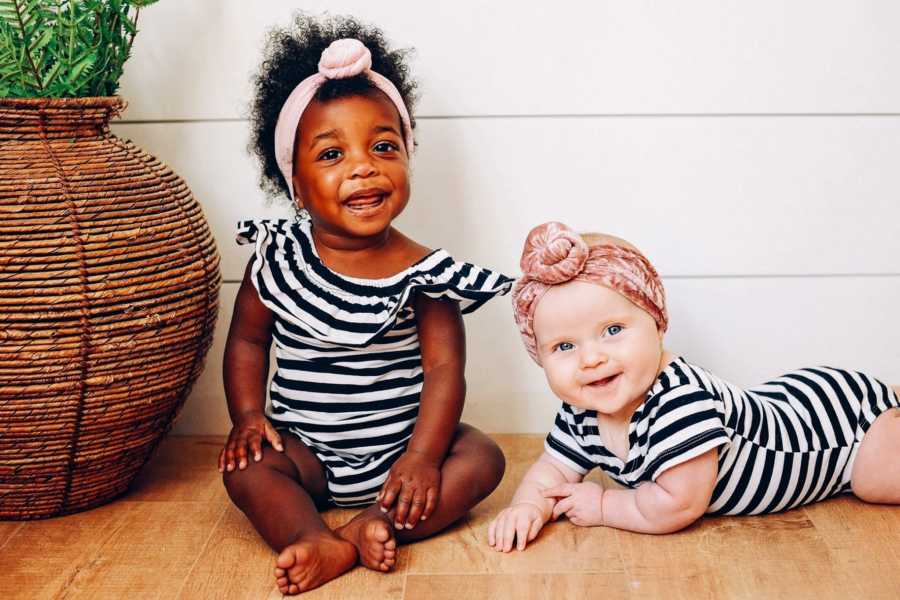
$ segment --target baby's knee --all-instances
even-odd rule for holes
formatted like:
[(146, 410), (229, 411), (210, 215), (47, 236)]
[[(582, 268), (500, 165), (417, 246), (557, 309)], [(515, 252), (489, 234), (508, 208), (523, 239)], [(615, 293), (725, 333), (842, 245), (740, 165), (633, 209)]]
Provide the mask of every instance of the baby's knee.
[(471, 479), (480, 499), (490, 494), (499, 484), (505, 472), (506, 463), (504, 454), (496, 442), (480, 431), (473, 430), (470, 440), (471, 446), (469, 454), (469, 467), (473, 471)]
[(487, 443), (484, 449), (484, 457), (485, 467), (489, 481), (492, 483), (491, 490), (497, 486), (502, 479), (505, 472), (506, 463), (505, 456), (497, 443), (488, 437)]
[(897, 460), (900, 452), (900, 409), (891, 409), (881, 414), (867, 431), (856, 456), (851, 475), (851, 487), (854, 494), (864, 501), (875, 503), (900, 503), (900, 471)]
[(232, 471), (225, 471), (222, 476), (224, 486), (229, 496), (235, 504), (242, 505), (258, 490), (260, 482), (261, 472), (267, 468), (262, 464), (252, 461), (243, 469), (236, 468)]
[(236, 502), (243, 497), (249, 487), (247, 483), (247, 478), (243, 470), (236, 469), (233, 471), (225, 471), (222, 476), (224, 486), (230, 498)]
[(877, 504), (893, 504), (900, 501), (900, 482), (895, 482), (892, 486), (890, 481), (869, 472), (860, 471), (862, 472), (855, 472), (851, 481), (851, 490), (856, 497), (865, 502)]

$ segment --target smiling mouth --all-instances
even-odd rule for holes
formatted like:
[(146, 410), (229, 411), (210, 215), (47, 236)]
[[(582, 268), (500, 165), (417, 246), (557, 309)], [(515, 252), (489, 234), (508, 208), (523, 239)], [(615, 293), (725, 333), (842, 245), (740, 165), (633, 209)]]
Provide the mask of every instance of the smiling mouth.
[(364, 214), (377, 211), (385, 201), (386, 194), (379, 192), (374, 192), (370, 194), (354, 196), (344, 202), (345, 207), (353, 213)]
[(595, 388), (600, 388), (608, 386), (612, 383), (618, 378), (621, 373), (617, 373), (608, 377), (592, 382), (588, 385)]

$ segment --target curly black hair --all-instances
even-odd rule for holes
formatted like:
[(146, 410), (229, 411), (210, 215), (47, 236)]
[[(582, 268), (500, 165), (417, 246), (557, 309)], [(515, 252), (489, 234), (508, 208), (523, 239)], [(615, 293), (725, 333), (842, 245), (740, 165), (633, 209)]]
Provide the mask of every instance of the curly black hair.
[[(260, 186), (269, 197), (290, 196), (290, 191), (278, 167), (274, 146), (274, 133), (279, 112), (292, 91), (303, 79), (318, 72), (318, 64), (321, 54), (333, 41), (344, 38), (359, 39), (372, 53), (372, 70), (389, 79), (398, 90), (410, 114), (411, 126), (416, 127), (412, 116), (416, 95), (417, 83), (411, 78), (406, 60), (411, 50), (390, 50), (382, 32), (375, 27), (363, 24), (351, 17), (328, 17), (316, 18), (302, 12), (294, 15), (292, 25), (286, 28), (277, 28), (269, 32), (262, 64), (253, 80), (255, 95), (250, 111), (252, 135), (248, 150), (257, 157), (260, 165)], [(354, 77), (340, 80), (330, 80), (320, 87), (315, 98), (321, 101), (369, 93), (375, 86), (363, 74)]]

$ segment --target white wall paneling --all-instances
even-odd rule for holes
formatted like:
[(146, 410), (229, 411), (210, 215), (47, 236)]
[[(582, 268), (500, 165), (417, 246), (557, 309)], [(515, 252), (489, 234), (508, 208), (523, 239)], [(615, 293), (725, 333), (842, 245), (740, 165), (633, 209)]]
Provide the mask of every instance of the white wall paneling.
[[(398, 225), (425, 245), (442, 246), (462, 257), (514, 273), (526, 231), (539, 222), (556, 219), (581, 229), (611, 232), (631, 240), (646, 252), (664, 275), (764, 275), (779, 274), (900, 273), (900, 239), (896, 225), (900, 212), (900, 170), (893, 168), (900, 153), (900, 118), (703, 118), (575, 118), (422, 120), (419, 129), (419, 149), (413, 161), (413, 198)], [(257, 168), (246, 153), (247, 123), (241, 122), (117, 125), (115, 131), (168, 161), (185, 178), (205, 208), (220, 246), (225, 280), (239, 281), (249, 252), (233, 243), (236, 220), (257, 215), (288, 215), (291, 211), (282, 204), (266, 204), (257, 188)]]
[[(289, 216), (284, 204), (266, 204), (258, 189), (255, 162), (246, 152), (250, 77), (258, 65), (267, 28), (286, 25), (295, 9), (353, 15), (382, 27), (396, 47), (415, 47), (412, 69), (421, 84), (417, 154), (413, 164), (413, 199), (397, 226), (424, 244), (447, 249), (456, 256), (515, 275), (523, 237), (537, 223), (556, 218), (582, 229), (615, 233), (639, 245), (659, 267), (668, 290), (672, 323), (669, 347), (741, 385), (756, 383), (791, 368), (822, 363), (866, 370), (900, 384), (900, 321), (895, 317), (900, 291), (900, 169), (900, 37), (896, 33), (900, 4), (887, 0), (782, 0), (564, 1), (549, 3), (461, 0), (452, 3), (297, 0), (160, 2), (141, 12), (140, 32), (120, 90), (130, 106), (114, 130), (167, 162), (186, 179), (206, 213), (221, 250), (223, 277), (221, 316), (207, 364), (175, 426), (176, 433), (224, 433), (230, 428), (221, 384), (221, 361), (233, 300), (250, 249), (233, 244), (235, 221), (254, 216)], [(469, 395), (464, 419), (488, 431), (546, 431), (557, 403), (519, 342), (506, 297), (467, 317)]]
[(264, 0), (194, 0), (162, 2), (142, 11), (134, 58), (127, 64), (122, 90), (131, 103), (125, 117), (135, 120), (236, 118), (242, 116), (250, 95), (249, 76), (256, 71), (266, 30), (289, 23), (292, 12), (301, 8), (312, 13), (351, 14), (380, 26), (397, 47), (415, 47), (414, 71), (422, 84), (421, 115), (511, 115), (677, 113), (833, 113), (898, 112), (900, 97), (900, 40), (894, 25), (900, 21), (900, 4), (891, 0), (755, 0), (681, 0), (677, 2), (568, 0), (541, 2), (459, 0), (451, 2), (340, 0)]

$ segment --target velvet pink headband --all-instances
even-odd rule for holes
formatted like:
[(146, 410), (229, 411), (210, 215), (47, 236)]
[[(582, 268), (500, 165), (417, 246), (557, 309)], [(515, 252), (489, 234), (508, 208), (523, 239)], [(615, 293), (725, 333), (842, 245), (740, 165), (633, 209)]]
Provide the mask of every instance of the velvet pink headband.
[(318, 66), (318, 72), (301, 81), (290, 94), (281, 110), (276, 124), (274, 140), (277, 163), (294, 199), (294, 193), (292, 180), (294, 147), (298, 123), (305, 109), (311, 101), (322, 84), (331, 79), (346, 79), (363, 73), (373, 84), (376, 88), (385, 93), (398, 109), (402, 123), (407, 154), (411, 155), (413, 148), (413, 134), (409, 113), (397, 88), (385, 77), (371, 70), (372, 59), (370, 51), (358, 39), (344, 38), (333, 42), (323, 51)]
[(668, 324), (664, 288), (657, 272), (650, 262), (637, 250), (614, 244), (588, 245), (580, 235), (561, 223), (547, 222), (532, 229), (526, 240), (520, 262), (523, 275), (517, 280), (512, 293), (514, 316), (527, 351), (535, 362), (540, 365), (533, 327), (533, 318), (538, 302), (551, 286), (577, 280), (603, 285), (619, 293), (652, 316), (661, 332), (665, 332)]

